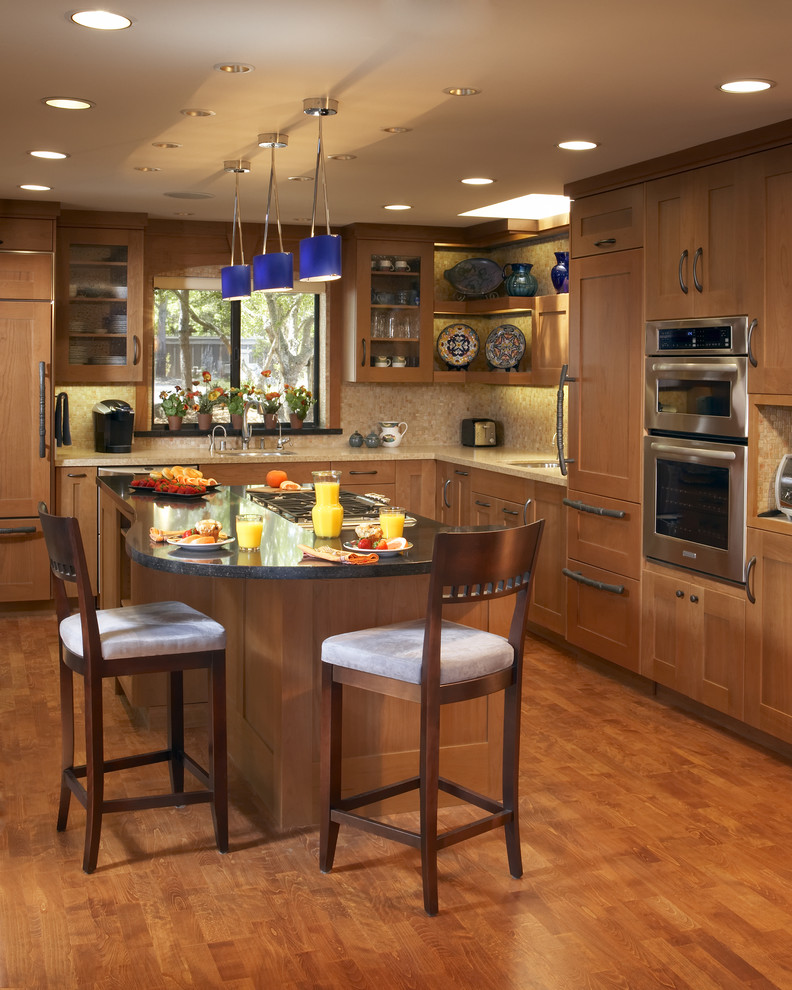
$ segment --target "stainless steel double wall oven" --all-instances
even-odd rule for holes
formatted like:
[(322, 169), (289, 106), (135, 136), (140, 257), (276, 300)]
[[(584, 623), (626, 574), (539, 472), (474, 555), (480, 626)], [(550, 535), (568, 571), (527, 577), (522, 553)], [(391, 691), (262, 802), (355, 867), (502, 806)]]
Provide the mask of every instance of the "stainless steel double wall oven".
[(746, 465), (748, 414), (747, 381), (748, 317), (649, 322), (646, 326), (645, 394), (644, 481), (644, 556), (737, 583), (745, 581)]

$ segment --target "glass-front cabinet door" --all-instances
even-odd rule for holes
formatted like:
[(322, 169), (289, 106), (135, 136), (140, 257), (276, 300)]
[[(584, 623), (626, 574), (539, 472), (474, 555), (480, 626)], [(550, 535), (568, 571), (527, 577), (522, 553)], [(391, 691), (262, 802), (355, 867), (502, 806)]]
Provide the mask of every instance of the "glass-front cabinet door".
[(348, 259), (353, 262), (354, 274), (350, 273), (350, 290), (346, 315), (347, 341), (347, 379), (354, 381), (387, 382), (408, 382), (431, 381), (433, 372), (432, 352), (433, 306), (433, 244), (425, 242), (360, 240), (346, 252)]
[(142, 379), (142, 270), (143, 234), (140, 230), (61, 228), (58, 240), (58, 278), (56, 322), (56, 377), (59, 382), (134, 382)]

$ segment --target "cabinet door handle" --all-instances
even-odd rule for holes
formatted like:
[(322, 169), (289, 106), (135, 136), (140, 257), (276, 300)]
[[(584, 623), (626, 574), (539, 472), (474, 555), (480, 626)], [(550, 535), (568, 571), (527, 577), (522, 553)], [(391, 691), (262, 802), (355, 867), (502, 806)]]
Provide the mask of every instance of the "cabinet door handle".
[(24, 526), (20, 527), (6, 527), (0, 528), (0, 535), (24, 534), (35, 533), (37, 529), (33, 526)]
[(675, 596), (679, 599), (684, 597), (684, 593), (683, 591), (679, 589), (675, 591)]
[(566, 568), (562, 568), (562, 572), (566, 577), (570, 578), (578, 583), (600, 590), (619, 595), (623, 594), (625, 589), (623, 585), (613, 585), (602, 582), (583, 576), (581, 572), (574, 572)]
[(513, 509), (503, 508), (501, 512), (505, 515), (518, 516), (518, 511)]
[(567, 476), (567, 463), (574, 463), (574, 459), (565, 459), (563, 435), (564, 435), (564, 415), (563, 411), (564, 389), (564, 384), (576, 382), (577, 379), (568, 375), (568, 365), (564, 364), (561, 370), (557, 395), (556, 420), (556, 440), (559, 465), (562, 476)]
[(466, 477), (469, 475), (469, 472), (455, 469), (454, 473), (461, 476)]
[(613, 510), (602, 507), (589, 505), (580, 501), (563, 498), (562, 504), (580, 511), (615, 518), (624, 518), (626, 514), (624, 510)]
[(593, 242), (595, 247), (600, 247), (605, 246), (612, 245), (616, 243), (616, 238), (612, 237), (610, 238), (602, 239)]
[(695, 289), (701, 294), (703, 291), (703, 284), (699, 281), (697, 271), (699, 261), (703, 255), (703, 248), (699, 247), (695, 253), (693, 263), (693, 280)]
[(749, 325), (747, 339), (747, 355), (750, 363), (753, 367), (757, 367), (757, 360), (753, 353), (751, 345), (753, 334), (758, 324), (758, 320), (753, 319)]
[(379, 472), (375, 469), (373, 470), (368, 470), (364, 471), (360, 470), (350, 470), (349, 475), (375, 475)]
[(688, 256), (688, 252), (686, 248), (680, 256), (678, 270), (678, 278), (681, 290), (685, 294), (687, 294), (689, 290), (683, 279), (683, 266)]
[(67, 477), (70, 478), (83, 478), (87, 477), (87, 473), (67, 473)]
[(491, 507), (491, 503), (482, 500), (476, 499), (474, 503), (476, 505), (484, 507)]
[(696, 595), (692, 594), (690, 596), (690, 602), (695, 604), (698, 603), (699, 599), (700, 598)]
[(529, 507), (534, 499), (529, 498), (524, 502), (523, 509), (523, 525), (528, 525), (528, 513)]
[(443, 488), (443, 496), (442, 494), (443, 502), (445, 507), (450, 509), (451, 505), (447, 497), (448, 490), (451, 483), (451, 479), (450, 478), (445, 481)]
[(757, 562), (757, 559), (754, 555), (749, 561), (746, 568), (745, 578), (746, 596), (751, 604), (756, 604), (756, 599), (754, 591), (751, 586), (751, 578)]
[(361, 367), (366, 367), (366, 339), (362, 337), (361, 341), (362, 347), (362, 352)]
[(39, 458), (46, 458), (46, 409), (45, 370), (45, 362), (39, 362)]
[(133, 366), (139, 365), (141, 354), (140, 342), (137, 335), (133, 335)]

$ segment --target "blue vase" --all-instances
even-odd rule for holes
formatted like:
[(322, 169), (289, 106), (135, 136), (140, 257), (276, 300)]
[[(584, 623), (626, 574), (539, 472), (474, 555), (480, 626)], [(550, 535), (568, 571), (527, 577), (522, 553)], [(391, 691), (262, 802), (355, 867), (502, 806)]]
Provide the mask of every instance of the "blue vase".
[[(531, 272), (532, 264), (522, 263), (510, 263), (503, 267), (503, 273), (507, 295), (514, 296), (530, 297), (535, 295), (538, 287), (537, 279)], [(511, 273), (507, 275), (507, 269), (512, 268)]]
[(569, 277), (568, 273), (569, 257), (569, 252), (554, 252), (556, 258), (557, 264), (552, 267), (550, 273), (552, 283), (557, 293), (565, 293), (569, 291)]

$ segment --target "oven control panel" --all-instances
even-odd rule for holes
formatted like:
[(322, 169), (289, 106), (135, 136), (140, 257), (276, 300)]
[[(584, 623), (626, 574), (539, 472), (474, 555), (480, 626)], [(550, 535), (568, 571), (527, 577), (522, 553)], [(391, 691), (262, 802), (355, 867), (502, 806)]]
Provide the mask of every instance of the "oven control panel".
[(658, 330), (658, 337), (657, 344), (658, 352), (672, 351), (700, 350), (705, 349), (730, 351), (732, 346), (732, 326), (707, 326), (705, 327), (675, 328), (662, 328)]
[(748, 354), (749, 324), (746, 316), (703, 319), (650, 321), (646, 323), (645, 352), (647, 356), (653, 355), (688, 354), (692, 353), (743, 356)]

